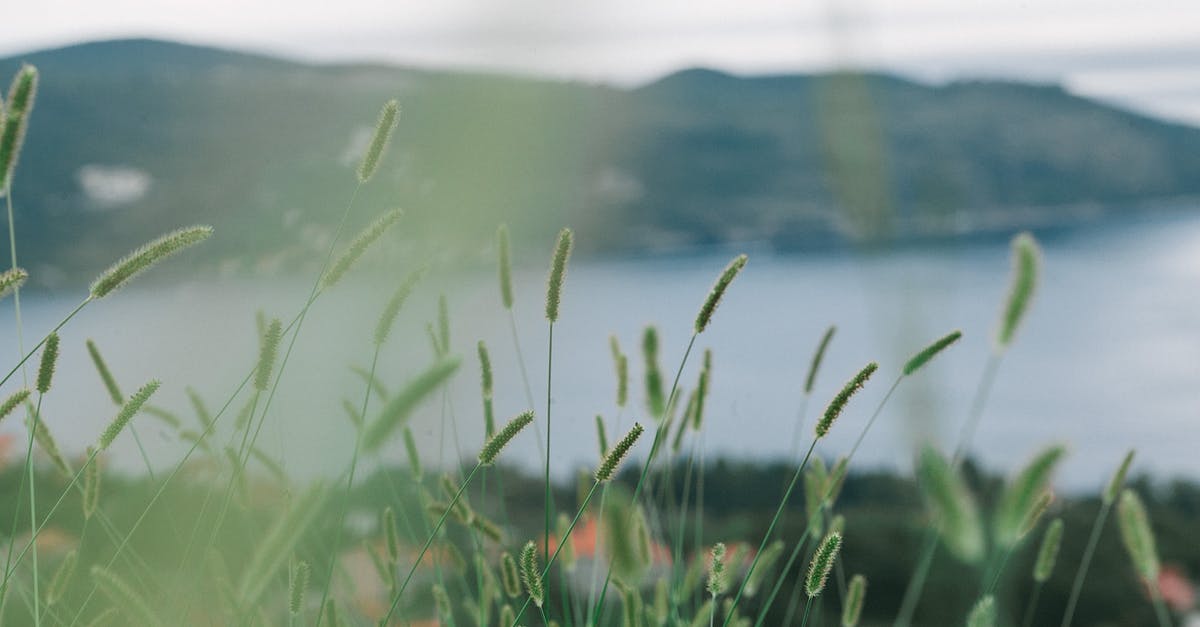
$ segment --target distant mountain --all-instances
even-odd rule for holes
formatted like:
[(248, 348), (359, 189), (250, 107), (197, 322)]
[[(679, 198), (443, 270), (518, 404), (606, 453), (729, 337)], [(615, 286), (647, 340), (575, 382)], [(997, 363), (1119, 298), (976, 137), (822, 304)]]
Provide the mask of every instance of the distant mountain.
[(315, 262), (354, 188), (353, 167), (382, 101), (396, 96), (404, 107), (395, 141), (381, 173), (357, 195), (354, 228), (385, 207), (403, 206), (411, 245), (451, 259), (481, 255), (497, 223), (509, 222), (518, 243), (547, 248), (553, 232), (566, 223), (576, 228), (584, 249), (619, 251), (677, 248), (724, 242), (765, 241), (783, 249), (1010, 231), (1016, 228), (1070, 224), (1108, 214), (1185, 204), (1200, 196), (1200, 130), (1141, 116), (1072, 95), (1057, 86), (981, 81), (929, 85), (879, 73), (740, 77), (703, 69), (681, 71), (636, 89), (377, 65), (309, 65), (260, 56), (149, 40), (126, 40), (84, 44), (0, 60), (0, 76), (10, 76), (24, 60), (40, 67), (42, 85), (15, 187), (22, 260), (45, 269), (43, 280), (92, 272), (123, 249), (175, 225), (207, 221), (219, 228), (209, 253), (223, 271), (269, 273)]

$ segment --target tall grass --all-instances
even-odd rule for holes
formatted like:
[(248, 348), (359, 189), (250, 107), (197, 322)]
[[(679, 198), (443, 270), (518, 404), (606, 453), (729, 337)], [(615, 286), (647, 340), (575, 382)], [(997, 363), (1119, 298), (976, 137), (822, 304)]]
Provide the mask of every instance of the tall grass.
[[(2, 386), (22, 370), (22, 387), (6, 390), (0, 418), (25, 408), (28, 432), (0, 595), (0, 624), (73, 625), (109, 620), (117, 624), (392, 625), (431, 619), (447, 625), (517, 625), (529, 620), (546, 625), (765, 625), (777, 620), (804, 625), (835, 621), (846, 627), (893, 618), (897, 626), (912, 624), (938, 547), (980, 582), (958, 623), (984, 627), (1016, 613), (1031, 625), (1045, 584), (1055, 569), (1065, 528), (1050, 489), (1065, 448), (1046, 447), (1004, 484), (981, 491), (963, 469), (1000, 366), (1030, 308), (1042, 259), (1032, 235), (1013, 239), (1013, 278), (972, 404), (948, 455), (924, 446), (915, 463), (928, 528), (898, 608), (872, 607), (856, 552), (863, 524), (837, 503), (858, 451), (900, 387), (961, 340), (957, 330), (933, 340), (902, 362), (871, 361), (847, 379), (816, 417), (806, 450), (799, 436), (835, 327), (825, 330), (797, 386), (799, 407), (787, 478), (759, 526), (706, 527), (705, 426), (729, 417), (709, 403), (710, 390), (730, 384), (715, 375), (713, 352), (701, 343), (748, 261), (740, 254), (720, 270), (693, 320), (666, 320), (642, 334), (643, 384), (630, 386), (629, 363), (614, 335), (609, 341), (616, 398), (584, 419), (555, 412), (555, 337), (575, 233), (562, 229), (551, 256), (544, 301), (547, 330), (544, 438), (540, 430), (513, 311), (519, 303), (507, 226), (496, 230), (500, 314), (508, 316), (516, 363), (498, 363), (482, 338), (474, 342), (480, 369), (478, 423), (485, 439), (474, 462), (458, 469), (421, 450), (415, 420), (441, 392), (443, 420), (456, 420), (448, 387), (464, 370), (449, 341), (453, 312), (442, 295), (436, 325), (428, 326), (436, 357), (426, 364), (402, 354), (405, 373), (387, 372), (397, 335), (422, 333), (399, 316), (425, 277), (438, 271), (423, 260), (407, 263), (387, 292), (377, 323), (363, 335), (355, 382), (343, 402), (354, 447), (324, 480), (301, 480), (257, 444), (315, 301), (335, 291), (381, 243), (403, 231), (401, 210), (384, 211), (347, 245), (340, 244), (360, 190), (380, 170), (401, 109), (395, 100), (384, 103), (325, 255), (299, 310), (284, 318), (260, 317), (258, 344), (247, 348), (239, 384), (210, 406), (187, 382), (151, 380), (129, 395), (92, 339), (84, 346), (116, 414), (81, 459), (59, 450), (41, 414), (43, 398), (72, 393), (54, 380), (60, 355), (73, 349), (59, 334), (88, 304), (113, 297), (142, 273), (214, 235), (206, 225), (163, 234), (119, 260), (92, 282), (78, 307), (24, 348), (19, 294), (28, 274), (18, 266), (12, 214), (16, 168), (36, 90), (36, 69), (22, 68), (0, 108), (0, 183), (10, 218), (10, 267), (0, 275), (0, 297), (13, 296), (19, 350)], [(1106, 549), (1098, 542), (1110, 510), (1116, 508), (1125, 551), (1160, 626), (1172, 624), (1159, 584), (1160, 558), (1150, 517), (1137, 493), (1124, 488), (1131, 453), (1105, 489), (1082, 559), (1078, 562), (1062, 625), (1070, 625), (1095, 553)], [(861, 424), (849, 451), (829, 466), (818, 445), (857, 413), (852, 399), (882, 370), (892, 380)], [(550, 473), (557, 437), (585, 438), (595, 433), (598, 459), (570, 494)], [(537, 489), (507, 490), (503, 481), (514, 477), (503, 452), (529, 428), (539, 451)], [(160, 418), (162, 432), (188, 446), (168, 471), (153, 465), (135, 428), (142, 414)], [(108, 474), (101, 459), (124, 437), (135, 438), (146, 464), (146, 479)], [(1002, 594), (1001, 578), (1039, 536), (1031, 579), (1018, 594)], [(494, 420), (510, 371), (519, 371), (525, 407), (503, 426)], [(668, 387), (659, 359), (660, 337), (690, 336)], [(160, 389), (185, 390), (198, 430), (186, 428), (172, 407), (158, 406)], [(50, 550), (58, 528), (79, 528), (67, 551)], [(37, 354), (40, 360), (31, 382), (24, 366)], [(693, 350), (704, 350), (700, 367), (688, 363)], [(621, 423), (627, 412), (638, 418), (627, 431)], [(49, 469), (38, 467), (37, 454), (52, 460)], [(1035, 535), (1049, 510), (1055, 519)], [(685, 370), (696, 386), (683, 390)]]

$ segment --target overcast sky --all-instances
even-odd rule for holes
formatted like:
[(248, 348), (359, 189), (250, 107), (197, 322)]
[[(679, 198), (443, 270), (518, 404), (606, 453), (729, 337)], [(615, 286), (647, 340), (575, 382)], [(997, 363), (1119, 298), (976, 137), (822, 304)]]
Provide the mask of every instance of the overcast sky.
[(0, 19), (0, 56), (94, 39), (146, 36), (254, 50), (317, 61), (377, 60), (432, 67), (465, 67), (636, 85), (681, 67), (704, 65), (746, 74), (813, 70), (848, 65), (891, 69), (929, 80), (978, 76), (1062, 82), (1075, 93), (1097, 97), (1163, 116), (1200, 124), (1200, 2), (1189, 0), (914, 0), (771, 2), (760, 0), (605, 0), (599, 3), (568, 0), (136, 0), (13, 0)]

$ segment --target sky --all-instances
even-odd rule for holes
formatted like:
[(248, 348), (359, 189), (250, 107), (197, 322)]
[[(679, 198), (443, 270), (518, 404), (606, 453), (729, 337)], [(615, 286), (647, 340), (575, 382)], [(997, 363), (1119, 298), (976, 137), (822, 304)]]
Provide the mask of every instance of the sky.
[(0, 56), (95, 39), (146, 36), (263, 52), (312, 61), (383, 61), (423, 67), (479, 69), (625, 85), (639, 84), (678, 69), (701, 65), (742, 74), (796, 72), (848, 67), (887, 69), (928, 81), (981, 77), (1061, 83), (1073, 92), (1200, 126), (1200, 3), (1190, 0), (874, 0), (779, 2), (760, 0), (606, 0), (602, 2), (547, 0), (165, 0), (40, 0), (9, 7), (0, 21)]

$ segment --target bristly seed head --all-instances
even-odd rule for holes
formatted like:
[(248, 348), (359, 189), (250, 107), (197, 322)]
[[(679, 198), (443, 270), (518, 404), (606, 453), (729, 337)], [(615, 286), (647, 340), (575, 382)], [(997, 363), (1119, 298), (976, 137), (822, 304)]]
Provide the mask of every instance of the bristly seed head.
[(831, 325), (825, 332), (812, 358), (804, 389), (805, 394), (811, 394), (815, 383), (816, 377), (828, 346), (836, 332), (837, 326)]
[(980, 599), (971, 610), (966, 620), (966, 627), (994, 627), (997, 619), (994, 597), (989, 594)]
[(534, 415), (532, 411), (526, 411), (509, 421), (508, 424), (487, 441), (479, 455), (479, 462), (486, 466), (493, 464), (496, 458), (507, 444), (522, 430), (533, 421)]
[(389, 300), (381, 314), (374, 333), (374, 343), (380, 347), (386, 340), (397, 316), (404, 303), (408, 298), (418, 282), (422, 279), (427, 271), (427, 267), (422, 267), (409, 273), (405, 278)]
[(1026, 232), (1015, 236), (1011, 244), (1013, 265), (1012, 276), (1008, 295), (1001, 319), (995, 342), (998, 351), (1003, 351), (1009, 346), (1023, 317), (1027, 310), (1037, 285), (1040, 262), (1040, 250), (1032, 235)]
[(368, 146), (357, 171), (357, 176), (360, 183), (365, 183), (370, 180), (376, 171), (389, 143), (393, 131), (395, 127), (400, 107), (397, 100), (393, 99), (386, 102), (382, 107), (372, 139)]
[(878, 368), (878, 363), (870, 362), (851, 379), (845, 385), (830, 402), (821, 419), (816, 426), (816, 437), (820, 438), (826, 435), (834, 422), (843, 411), (849, 399), (863, 387), (865, 383)]
[(855, 574), (850, 582), (843, 607), (842, 623), (842, 627), (856, 627), (859, 622), (864, 604), (867, 581), (865, 577), (860, 574)]
[(254, 388), (260, 392), (267, 391), (277, 355), (282, 335), (282, 322), (276, 318), (271, 320), (264, 335), (261, 340), (259, 358), (255, 370)]
[(21, 389), (9, 396), (0, 406), (0, 419), (7, 417), (16, 407), (27, 400), (31, 392), (27, 389)]
[(103, 298), (123, 286), (134, 277), (161, 261), (207, 239), (212, 235), (213, 229), (209, 226), (192, 226), (166, 234), (140, 247), (118, 261), (93, 282), (90, 289), (90, 298), (95, 299)]
[(747, 262), (747, 255), (742, 254), (732, 259), (716, 280), (698, 314), (694, 326), (694, 332), (699, 335), (707, 328), (715, 311), (728, 287), (741, 271)]
[(820, 595), (824, 588), (829, 574), (833, 567), (841, 547), (842, 537), (839, 532), (831, 532), (821, 542), (813, 556), (805, 582), (805, 590), (808, 597), (812, 598)]
[(0, 102), (0, 198), (8, 193), (13, 175), (24, 141), (27, 126), (36, 95), (38, 80), (38, 73), (35, 67), (30, 65), (23, 65), (13, 79), (8, 96), (8, 107), (6, 112)]
[(414, 378), (402, 389), (389, 399), (374, 422), (368, 425), (363, 435), (363, 449), (368, 452), (378, 451), (394, 432), (398, 429), (421, 402), (452, 377), (462, 362), (459, 357), (447, 357), (436, 362)]
[(394, 209), (385, 213), (365, 228), (342, 254), (329, 268), (321, 280), (321, 289), (328, 289), (334, 286), (362, 256), (371, 245), (377, 240), (403, 216), (403, 211), (399, 209)]
[(44, 344), (36, 381), (36, 388), (39, 394), (46, 394), (50, 389), (54, 374), (59, 351), (59, 345), (60, 341), (57, 333), (53, 332), (46, 338)]
[(310, 574), (310, 568), (307, 562), (303, 561), (298, 561), (292, 568), (289, 583), (289, 612), (293, 615), (297, 615), (303, 610), (304, 602), (304, 597), (308, 586)]
[(728, 586), (728, 581), (727, 566), (725, 561), (727, 552), (725, 543), (716, 543), (711, 550), (711, 559), (708, 576), (707, 587), (707, 591), (714, 599), (718, 596), (724, 593)]
[(1043, 583), (1048, 580), (1055, 566), (1062, 539), (1063, 525), (1061, 518), (1056, 518), (1046, 528), (1037, 556), (1033, 573), (1033, 580), (1039, 583)]
[(502, 224), (498, 227), (496, 236), (497, 240), (498, 268), (501, 297), (504, 308), (511, 311), (513, 304), (513, 297), (510, 240), (507, 225)]
[(115, 379), (99, 351), (98, 347), (93, 340), (89, 339), (85, 343), (90, 356), (113, 402), (118, 406), (124, 403), (124, 396), (119, 387)]
[(962, 335), (961, 331), (956, 330), (937, 340), (912, 357), (903, 367), (903, 375), (908, 376), (912, 374), (922, 367), (943, 350), (960, 339)]
[(506, 551), (501, 555), (500, 562), (501, 582), (505, 593), (510, 597), (516, 597), (520, 595), (521, 589), (519, 571), (516, 560), (511, 553)]
[(634, 427), (605, 455), (595, 474), (596, 482), (605, 482), (612, 479), (619, 465), (645, 430), (640, 423), (635, 423)]
[(1150, 587), (1153, 594), (1157, 596), (1157, 580), (1160, 568), (1155, 539), (1143, 503), (1136, 493), (1125, 488), (1118, 503), (1118, 521), (1122, 539), (1136, 571)]
[(1132, 449), (1127, 453), (1118, 469), (1114, 474), (1111, 480), (1103, 494), (1102, 499), (1105, 504), (1110, 504), (1115, 501), (1118, 494), (1123, 487), (1128, 472), (1136, 452)]
[(537, 559), (537, 545), (532, 541), (528, 541), (524, 546), (521, 552), (520, 563), (522, 579), (525, 585), (526, 591), (535, 604), (540, 608), (544, 601), (544, 587)]
[(547, 319), (552, 323), (557, 321), (559, 315), (560, 299), (568, 263), (573, 245), (573, 233), (570, 228), (565, 228), (560, 231), (554, 253), (548, 281), (545, 312)]
[(124, 404), (114, 419), (102, 434), (99, 444), (99, 450), (107, 449), (128, 423), (160, 386), (162, 382), (155, 380), (151, 380), (132, 395)]
[(5, 297), (22, 286), (28, 278), (28, 272), (21, 268), (12, 268), (0, 273), (0, 299)]

